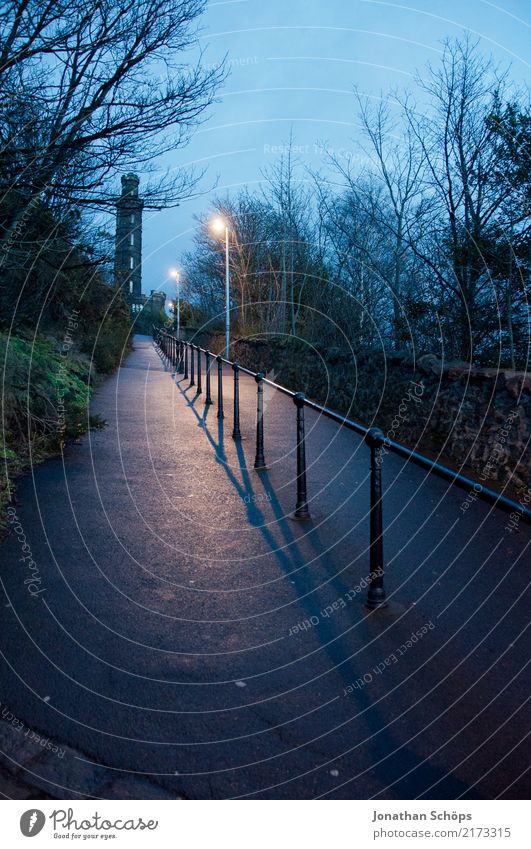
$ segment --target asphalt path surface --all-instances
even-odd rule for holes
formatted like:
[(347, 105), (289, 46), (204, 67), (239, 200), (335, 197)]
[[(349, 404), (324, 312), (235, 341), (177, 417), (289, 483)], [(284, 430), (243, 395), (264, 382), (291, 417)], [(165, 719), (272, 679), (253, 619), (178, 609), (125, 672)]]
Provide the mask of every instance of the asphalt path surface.
[[(36, 597), (28, 591), (28, 560), (21, 555), (21, 535), (12, 531), (2, 546), (1, 700), (20, 720), (57, 743), (74, 747), (84, 768), (151, 781), (163, 798), (325, 798), (426, 799), (519, 798), (527, 796), (528, 672), (528, 530), (506, 531), (507, 514), (478, 502), (462, 511), (467, 494), (389, 454), (384, 461), (386, 586), (391, 604), (386, 611), (369, 612), (364, 605), (368, 572), (368, 450), (359, 437), (311, 412), (306, 412), (310, 523), (298, 523), (289, 518), (295, 504), (295, 408), (290, 398), (267, 388), (264, 419), (267, 471), (253, 470), (256, 387), (252, 378), (241, 377), (241, 444), (231, 439), (232, 374), (224, 372), (225, 420), (201, 396), (173, 369), (147, 337), (135, 337), (135, 349), (119, 371), (97, 391), (91, 409), (106, 419), (107, 428), (91, 433), (18, 483), (15, 511), (40, 579)], [(58, 797), (91, 795), (74, 770), (62, 776), (59, 769), (47, 792)]]

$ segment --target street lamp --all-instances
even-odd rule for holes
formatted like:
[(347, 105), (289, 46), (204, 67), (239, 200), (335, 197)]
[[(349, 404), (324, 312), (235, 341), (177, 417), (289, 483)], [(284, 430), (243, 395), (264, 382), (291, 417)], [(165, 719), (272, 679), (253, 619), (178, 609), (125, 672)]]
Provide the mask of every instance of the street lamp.
[(225, 237), (225, 349), (226, 359), (230, 359), (230, 279), (229, 256), (229, 226), (223, 218), (219, 217), (212, 221), (211, 226), (213, 231), (220, 235), (224, 233)]
[(180, 340), (180, 273), (178, 269), (174, 268), (170, 270), (170, 276), (174, 278), (176, 283), (176, 299), (173, 304), (174, 308), (174, 316), (176, 327), (176, 338)]

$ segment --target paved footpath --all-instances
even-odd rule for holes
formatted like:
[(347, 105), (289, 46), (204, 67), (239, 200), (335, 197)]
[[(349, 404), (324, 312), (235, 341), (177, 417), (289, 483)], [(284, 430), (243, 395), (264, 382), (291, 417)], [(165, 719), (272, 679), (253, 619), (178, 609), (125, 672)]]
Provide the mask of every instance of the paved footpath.
[[(387, 612), (367, 612), (361, 586), (368, 573), (368, 450), (359, 438), (307, 411), (308, 480), (312, 521), (303, 525), (288, 518), (294, 506), (294, 404), (280, 393), (266, 392), (265, 429), (267, 472), (253, 471), (256, 384), (242, 376), (241, 424), (245, 439), (239, 446), (231, 439), (230, 375), (225, 380), (227, 418), (223, 422), (161, 357), (147, 337), (136, 337), (134, 350), (117, 374), (96, 392), (92, 409), (109, 423), (20, 481), (15, 507), (19, 524), (2, 545), (0, 650), (2, 655), (0, 746), (3, 750), (0, 787), (5, 796), (140, 798), (519, 798), (527, 794), (525, 736), (529, 729), (527, 655), (528, 529), (506, 532), (506, 514), (479, 503), (462, 512), (466, 494), (389, 455), (384, 462), (386, 579), (391, 604)], [(20, 550), (23, 531), (40, 580), (38, 597), (28, 592), (28, 549)]]

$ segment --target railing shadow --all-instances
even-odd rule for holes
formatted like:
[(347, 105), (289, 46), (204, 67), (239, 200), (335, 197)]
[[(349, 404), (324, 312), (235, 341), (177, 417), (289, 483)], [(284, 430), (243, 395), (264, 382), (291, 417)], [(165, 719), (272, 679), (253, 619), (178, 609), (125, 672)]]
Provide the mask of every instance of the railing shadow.
[(174, 369), (173, 365), (168, 357), (158, 346), (154, 345), (155, 350), (163, 366), (164, 371), (167, 372), (171, 371), (173, 375)]
[[(196, 387), (182, 387), (183, 377), (175, 383), (195, 416), (213, 450), (216, 461), (222, 467), (245, 507), (247, 522), (262, 534), (268, 555), (273, 556), (294, 588), (294, 602), (304, 608), (307, 618), (317, 617), (319, 621), (313, 630), (317, 646), (297, 659), (301, 661), (324, 650), (332, 666), (322, 675), (335, 674), (343, 681), (345, 691), (368, 671), (369, 660), (364, 665), (355, 659), (376, 636), (370, 621), (374, 614), (365, 613), (360, 603), (351, 602), (353, 624), (346, 629), (341, 629), (332, 617), (322, 617), (322, 604), (316, 596), (323, 583), (309, 589), (307, 575), (312, 563), (321, 559), (324, 546), (317, 530), (309, 524), (303, 526), (306, 530), (301, 540), (317, 555), (309, 562), (291, 523), (274, 492), (267, 470), (250, 472), (242, 443), (238, 440), (234, 441), (241, 479), (232, 471), (224, 446), (225, 432), (223, 419), (217, 419), (215, 431), (207, 421), (210, 405), (206, 405), (201, 415), (195, 407), (199, 392), (191, 399), (187, 391)], [(400, 798), (416, 798), (419, 786), (438, 786), (439, 792), (429, 798), (456, 798), (464, 794), (469, 798), (481, 798), (481, 794), (473, 791), (460, 779), (439, 769), (394, 736), (382, 707), (376, 706), (367, 689), (361, 688), (344, 695), (355, 707), (355, 714), (329, 730), (330, 735), (359, 718), (371, 729), (372, 764), (369, 771), (379, 780), (384, 788), (395, 782), (400, 786)], [(279, 548), (278, 541), (269, 528), (264, 514), (254, 496), (257, 485), (264, 489), (278, 529), (288, 549)], [(392, 628), (384, 628), (376, 635), (383, 659), (397, 649), (397, 638)], [(351, 588), (338, 573), (325, 582), (341, 597)]]

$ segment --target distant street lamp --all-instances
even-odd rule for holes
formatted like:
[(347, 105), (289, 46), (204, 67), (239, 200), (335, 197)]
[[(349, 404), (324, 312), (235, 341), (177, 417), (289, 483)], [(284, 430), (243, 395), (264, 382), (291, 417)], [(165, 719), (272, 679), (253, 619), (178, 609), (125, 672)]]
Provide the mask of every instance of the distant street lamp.
[(180, 339), (180, 271), (174, 268), (170, 270), (170, 276), (175, 279), (176, 285), (176, 299), (173, 303), (174, 312), (174, 316), (176, 331), (176, 338)]
[(214, 232), (220, 235), (224, 233), (225, 237), (225, 349), (226, 359), (230, 359), (230, 278), (229, 255), (229, 226), (223, 218), (219, 217), (212, 221), (211, 227)]

